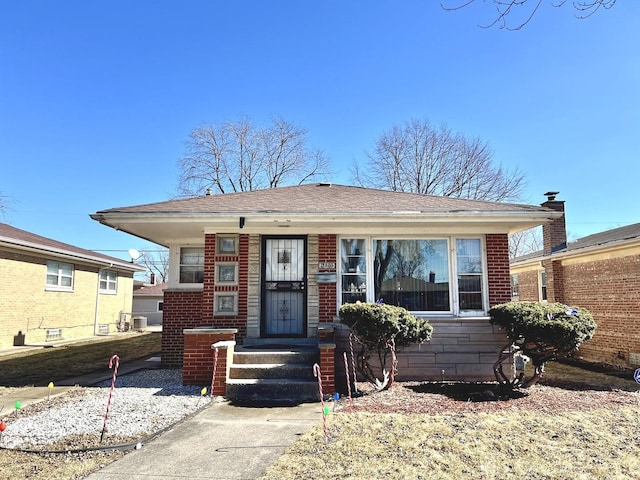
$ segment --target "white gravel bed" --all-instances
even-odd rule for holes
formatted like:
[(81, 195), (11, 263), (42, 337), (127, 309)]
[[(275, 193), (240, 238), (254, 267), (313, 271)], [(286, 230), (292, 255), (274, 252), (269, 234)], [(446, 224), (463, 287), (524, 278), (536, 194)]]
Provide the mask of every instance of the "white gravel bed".
[[(157, 369), (140, 371), (118, 377), (110, 401), (105, 436), (126, 439), (143, 439), (168, 427), (212, 402), (209, 395), (202, 395), (200, 386), (182, 386), (182, 369)], [(103, 429), (111, 387), (111, 379), (93, 387), (77, 387), (63, 395), (39, 402), (13, 413), (6, 421), (6, 428), (0, 440), (0, 447), (21, 449), (30, 448), (41, 449), (45, 446), (59, 442), (68, 437), (87, 435), (100, 435)]]

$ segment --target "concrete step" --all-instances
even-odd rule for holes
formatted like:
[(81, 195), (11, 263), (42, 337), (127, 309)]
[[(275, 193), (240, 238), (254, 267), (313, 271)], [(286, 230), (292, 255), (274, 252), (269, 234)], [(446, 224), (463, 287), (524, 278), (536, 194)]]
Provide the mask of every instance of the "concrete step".
[(317, 380), (264, 379), (231, 379), (227, 381), (227, 396), (232, 402), (241, 403), (253, 403), (266, 405), (281, 404), (295, 404), (320, 401), (318, 386)]
[(319, 361), (319, 352), (318, 348), (297, 348), (275, 349), (263, 350), (265, 349), (255, 349), (243, 347), (238, 347), (234, 352), (233, 364), (294, 364), (309, 363), (312, 365)]
[(237, 364), (233, 363), (230, 368), (230, 379), (305, 379), (309, 380), (314, 378), (313, 365), (308, 363), (298, 364)]

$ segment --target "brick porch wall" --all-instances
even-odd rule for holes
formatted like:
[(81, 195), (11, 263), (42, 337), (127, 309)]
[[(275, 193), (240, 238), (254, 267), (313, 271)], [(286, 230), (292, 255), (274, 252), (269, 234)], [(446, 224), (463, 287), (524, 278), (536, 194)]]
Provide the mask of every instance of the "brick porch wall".
[(163, 366), (172, 367), (182, 366), (183, 358), (183, 330), (203, 326), (202, 315), (202, 291), (173, 290), (167, 289), (164, 293), (162, 338), (161, 345), (161, 359)]

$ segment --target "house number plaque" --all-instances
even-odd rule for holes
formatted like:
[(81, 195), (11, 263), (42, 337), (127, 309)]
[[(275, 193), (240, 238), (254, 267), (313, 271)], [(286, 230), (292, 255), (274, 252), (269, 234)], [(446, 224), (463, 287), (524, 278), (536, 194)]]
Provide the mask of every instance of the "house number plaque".
[(334, 262), (324, 262), (319, 264), (318, 266), (320, 270), (335, 270), (336, 268), (336, 263)]

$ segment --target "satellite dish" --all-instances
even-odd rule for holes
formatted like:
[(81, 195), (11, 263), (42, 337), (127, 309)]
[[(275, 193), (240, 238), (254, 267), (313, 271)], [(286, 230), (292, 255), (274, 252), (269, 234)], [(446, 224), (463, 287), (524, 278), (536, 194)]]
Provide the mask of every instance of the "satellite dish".
[(136, 249), (132, 249), (134, 248), (128, 250), (128, 253), (131, 258), (131, 260), (132, 262), (136, 260), (141, 257), (142, 254)]

